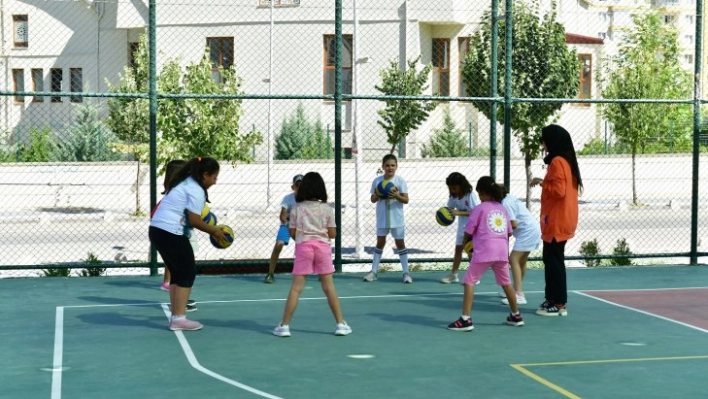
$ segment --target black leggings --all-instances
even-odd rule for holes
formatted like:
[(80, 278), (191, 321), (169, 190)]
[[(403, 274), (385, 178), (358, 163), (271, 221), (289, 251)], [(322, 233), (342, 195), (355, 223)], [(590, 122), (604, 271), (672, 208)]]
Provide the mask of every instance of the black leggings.
[(552, 242), (543, 242), (543, 252), (542, 254), (544, 266), (545, 284), (545, 298), (552, 304), (567, 304), (567, 292), (566, 271), (564, 253), (565, 245), (567, 241), (557, 242), (554, 238)]
[(196, 273), (195, 258), (193, 249), (187, 237), (173, 234), (156, 227), (149, 226), (149, 240), (159, 253), (171, 274), (171, 279), (170, 284), (175, 284), (179, 287), (190, 288), (192, 287), (196, 277)]

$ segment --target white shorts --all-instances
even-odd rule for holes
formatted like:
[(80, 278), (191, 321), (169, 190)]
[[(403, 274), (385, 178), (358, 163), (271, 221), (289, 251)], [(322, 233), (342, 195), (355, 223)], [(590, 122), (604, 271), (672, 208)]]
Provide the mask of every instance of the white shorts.
[(515, 241), (512, 248), (512, 251), (523, 252), (531, 252), (540, 248), (541, 238), (540, 234), (533, 234), (526, 237), (519, 237), (521, 238), (514, 237)]
[(457, 231), (456, 242), (456, 246), (462, 246), (463, 244), (463, 240), (465, 231), (466, 223), (462, 223), (458, 221)]
[(404, 227), (397, 227), (395, 228), (377, 228), (377, 237), (384, 237), (388, 235), (390, 231), (390, 233), (393, 238), (397, 240), (401, 240), (404, 239), (405, 235), (405, 231)]

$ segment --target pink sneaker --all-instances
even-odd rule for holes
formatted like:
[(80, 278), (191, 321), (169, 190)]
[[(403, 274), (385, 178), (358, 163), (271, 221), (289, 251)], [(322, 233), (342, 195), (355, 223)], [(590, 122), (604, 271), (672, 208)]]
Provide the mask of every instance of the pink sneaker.
[(160, 286), (160, 289), (164, 291), (170, 291), (170, 284), (166, 282), (162, 282)]
[(180, 320), (172, 321), (170, 322), (169, 329), (173, 331), (192, 331), (199, 330), (203, 328), (202, 324), (196, 321), (189, 320), (185, 318)]

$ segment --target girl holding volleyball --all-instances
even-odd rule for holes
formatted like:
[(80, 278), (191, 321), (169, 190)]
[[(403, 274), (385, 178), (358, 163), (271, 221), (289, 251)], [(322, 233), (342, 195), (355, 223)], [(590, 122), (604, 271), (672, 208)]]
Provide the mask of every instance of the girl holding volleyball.
[(465, 229), (470, 212), (478, 203), (476, 196), (473, 192), (473, 188), (465, 176), (458, 172), (452, 172), (446, 179), (446, 184), (448, 187), (450, 195), (448, 200), (447, 207), (452, 209), (452, 214), (457, 216), (458, 224), (455, 249), (451, 273), (441, 279), (440, 282), (446, 284), (459, 282), (458, 272), (461, 261), (463, 249), (463, 241)]
[[(377, 239), (374, 251), (371, 271), (362, 279), (367, 282), (377, 281), (377, 272), (386, 242), (386, 238), (389, 233), (393, 236), (403, 272), (403, 283), (409, 284), (413, 282), (409, 272), (408, 257), (408, 252), (405, 246), (405, 225), (403, 205), (409, 203), (407, 183), (404, 178), (396, 174), (398, 164), (396, 156), (392, 154), (388, 154), (383, 157), (382, 163), (383, 175), (375, 177), (371, 187), (371, 202), (376, 204), (376, 229)], [(380, 198), (376, 191), (378, 186), (383, 180), (392, 183), (393, 187), (385, 198)]]
[(508, 241), (511, 234), (512, 228), (507, 212), (501, 204), (504, 194), (503, 187), (496, 184), (492, 178), (487, 175), (478, 180), (476, 187), (481, 203), (472, 210), (465, 229), (464, 242), (465, 244), (474, 237), (474, 246), (472, 259), (463, 279), (464, 291), (462, 314), (457, 320), (448, 325), (448, 329), (455, 331), (470, 331), (474, 329), (471, 317), (472, 306), (474, 301), (474, 287), (484, 273), (491, 268), (494, 273), (497, 284), (501, 285), (508, 296), (511, 313), (506, 320), (507, 324), (521, 327), (524, 323), (518, 307), (509, 275), (508, 266)]
[(291, 211), (289, 223), (289, 233), (295, 240), (295, 258), (292, 271), (293, 279), (286, 303), (281, 322), (273, 331), (274, 335), (281, 337), (291, 337), (289, 325), (306, 282), (307, 274), (318, 274), (322, 289), (326, 296), (331, 311), (336, 322), (335, 336), (344, 336), (349, 334), (353, 331), (347, 324), (343, 317), (340, 304), (334, 284), (332, 275), (335, 271), (332, 260), (330, 239), (336, 238), (337, 233), (333, 209), (327, 203), (328, 198), (325, 183), (320, 174), (316, 172), (309, 172), (303, 177), (295, 196), (296, 205)]
[(194, 228), (205, 232), (221, 240), (225, 239), (223, 229), (208, 225), (201, 219), (201, 213), (208, 198), (207, 190), (216, 183), (220, 168), (216, 160), (209, 157), (198, 157), (189, 160), (168, 182), (165, 194), (150, 221), (149, 234), (150, 242), (160, 254), (171, 275), (170, 294), (171, 315), (169, 327), (173, 331), (202, 329), (201, 323), (187, 319), (185, 315), (187, 302), (196, 276), (196, 270), (194, 252), (189, 240)]

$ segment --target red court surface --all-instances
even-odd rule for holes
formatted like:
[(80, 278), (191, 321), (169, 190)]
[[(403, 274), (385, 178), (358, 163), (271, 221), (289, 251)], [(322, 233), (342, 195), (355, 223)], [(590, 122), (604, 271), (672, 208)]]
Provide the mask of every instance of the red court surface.
[(708, 331), (708, 311), (704, 305), (708, 302), (708, 288), (681, 288), (675, 289), (625, 290), (621, 291), (581, 291), (583, 293), (623, 307), (629, 308), (690, 325)]

